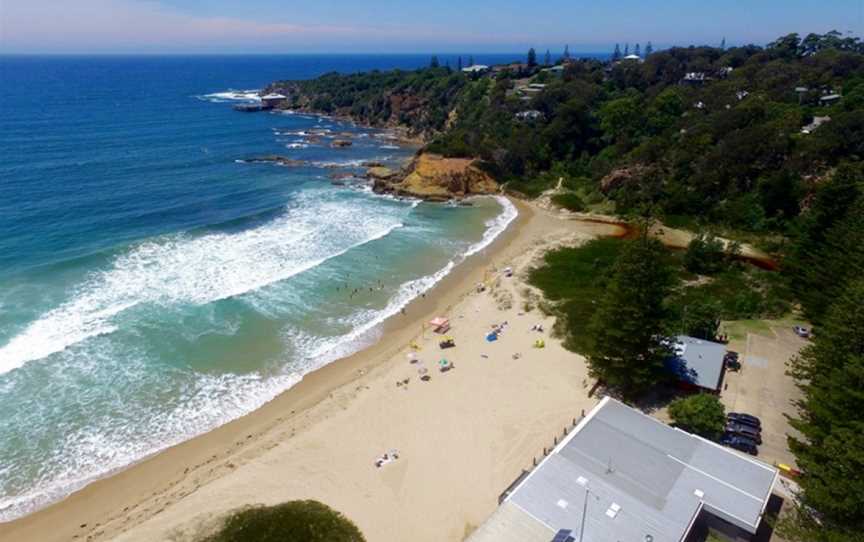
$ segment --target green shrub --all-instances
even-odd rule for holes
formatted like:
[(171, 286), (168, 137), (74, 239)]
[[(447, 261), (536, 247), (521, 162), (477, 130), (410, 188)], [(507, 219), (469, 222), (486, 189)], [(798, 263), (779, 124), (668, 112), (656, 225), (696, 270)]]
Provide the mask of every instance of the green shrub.
[(706, 438), (715, 439), (723, 432), (725, 424), (725, 408), (717, 396), (710, 394), (698, 394), (674, 400), (669, 406), (668, 411), (670, 416), (678, 427)]
[(563, 193), (552, 196), (551, 200), (555, 205), (574, 212), (581, 212), (585, 210), (585, 204), (581, 198), (575, 193)]
[(365, 542), (365, 538), (357, 527), (340, 513), (317, 501), (312, 500), (289, 501), (272, 507), (256, 506), (235, 512), (228, 517), (220, 531), (204, 542)]

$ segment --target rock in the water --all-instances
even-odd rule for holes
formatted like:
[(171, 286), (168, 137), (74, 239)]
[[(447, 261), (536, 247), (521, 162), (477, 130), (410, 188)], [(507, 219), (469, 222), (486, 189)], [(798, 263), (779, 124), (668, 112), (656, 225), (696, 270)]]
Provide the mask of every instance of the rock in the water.
[(299, 167), (309, 165), (306, 161), (294, 159), (281, 155), (263, 155), (265, 156), (255, 157), (244, 161), (246, 162), (253, 163), (273, 163), (284, 166)]
[(389, 168), (382, 166), (374, 166), (368, 168), (367, 173), (367, 177), (373, 179), (379, 179), (386, 180), (393, 179), (398, 173)]
[(334, 172), (329, 174), (329, 178), (335, 181), (339, 181), (347, 179), (355, 178), (356, 174), (349, 172)]
[(331, 142), (331, 147), (336, 148), (343, 148), (348, 147), (352, 145), (352, 141), (348, 140), (340, 139), (336, 139)]

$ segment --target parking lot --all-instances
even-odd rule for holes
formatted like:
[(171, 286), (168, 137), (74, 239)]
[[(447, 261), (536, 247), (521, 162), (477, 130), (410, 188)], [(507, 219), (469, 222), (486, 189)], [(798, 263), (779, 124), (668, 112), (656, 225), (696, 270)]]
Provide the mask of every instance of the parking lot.
[(762, 420), (762, 444), (759, 448), (759, 459), (771, 464), (782, 463), (795, 467), (794, 456), (789, 452), (786, 437), (793, 431), (784, 415), (796, 413), (792, 402), (800, 397), (800, 393), (791, 377), (786, 374), (787, 362), (808, 342), (794, 334), (790, 322), (767, 322), (767, 326), (761, 323), (757, 326), (744, 326), (732, 323), (728, 326), (730, 338), (727, 348), (740, 354), (741, 369), (736, 372), (726, 371), (721, 398), (728, 412), (742, 412), (754, 415)]

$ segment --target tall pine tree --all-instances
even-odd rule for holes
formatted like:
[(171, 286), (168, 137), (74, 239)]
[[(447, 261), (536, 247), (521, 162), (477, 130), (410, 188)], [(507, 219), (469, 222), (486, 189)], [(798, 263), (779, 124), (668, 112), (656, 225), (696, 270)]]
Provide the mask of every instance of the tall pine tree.
[(646, 58), (652, 54), (653, 52), (653, 47), (651, 41), (646, 42), (645, 51), (645, 56)]
[(628, 56), (629, 54), (629, 43), (625, 43), (624, 54), (624, 56)]
[(799, 417), (790, 423), (804, 438), (789, 437), (789, 444), (803, 473), (799, 483), (802, 489), (793, 514), (781, 527), (791, 539), (810, 542), (859, 542), (864, 529), (864, 409), (864, 280), (858, 275), (833, 304), (817, 331), (814, 341), (791, 364), (791, 372), (796, 378), (804, 397), (797, 403)]
[(616, 43), (612, 58), (613, 61), (616, 61), (620, 60), (622, 56), (620, 48), (620, 45)]
[(430, 67), (432, 68), (436, 68), (440, 67), (440, 63), (438, 58), (436, 54), (431, 57), (430, 63)]
[(800, 301), (808, 319), (815, 324), (819, 324), (827, 309), (845, 288), (847, 282), (850, 278), (864, 276), (864, 166), (856, 163), (841, 164), (828, 181), (822, 183), (815, 195), (806, 214), (801, 217), (798, 235), (789, 254), (785, 259), (783, 271), (791, 289)]
[(457, 60), (457, 70), (461, 72), (463, 68), (463, 64), (461, 55), (460, 55)]
[(537, 66), (537, 59), (536, 52), (534, 48), (530, 48), (527, 55), (527, 65), (530, 69)]
[(589, 327), (594, 343), (588, 357), (590, 373), (609, 387), (618, 391), (628, 400), (632, 400), (666, 378), (664, 363), (669, 353), (662, 336), (667, 312), (663, 303), (676, 279), (669, 262), (668, 251), (659, 241), (648, 236), (648, 226), (643, 226), (638, 238), (626, 242), (616, 262), (612, 276)]
[(565, 60), (570, 60), (571, 57), (569, 49), (569, 45), (565, 45), (564, 52), (563, 50), (562, 58)]
[(544, 66), (550, 66), (552, 63), (552, 59), (551, 54), (549, 49), (547, 49), (547, 50), (544, 57)]
[(634, 54), (637, 56), (641, 56), (641, 52), (640, 45), (638, 42), (635, 46), (634, 50)]

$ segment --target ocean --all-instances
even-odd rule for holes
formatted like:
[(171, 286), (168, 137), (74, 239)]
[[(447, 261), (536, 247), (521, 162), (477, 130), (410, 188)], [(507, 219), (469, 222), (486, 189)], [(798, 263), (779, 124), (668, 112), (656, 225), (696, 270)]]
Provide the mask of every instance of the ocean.
[[(376, 341), (381, 323), (440, 280), (465, 258), (487, 246), (517, 215), (514, 207), (501, 198), (479, 198), (471, 208), (374, 195), (363, 182), (331, 183), (331, 174), (357, 171), (358, 164), (369, 160), (398, 165), (417, 150), (394, 142), (382, 132), (315, 116), (236, 112), (230, 107), (273, 80), (313, 77), (326, 72), (418, 67), (429, 63), (428, 55), (356, 56), (102, 57), (0, 57), (0, 413), (0, 522), (24, 515), (137, 460), (248, 413), (298, 382), (305, 374)], [(318, 143), (305, 136), (312, 130), (330, 134), (351, 131), (353, 147), (331, 150), (326, 134)], [(304, 162), (300, 167), (288, 167), (251, 160), (265, 154), (281, 154)], [(516, 59), (517, 55), (476, 56), (477, 62), (494, 63)]]

